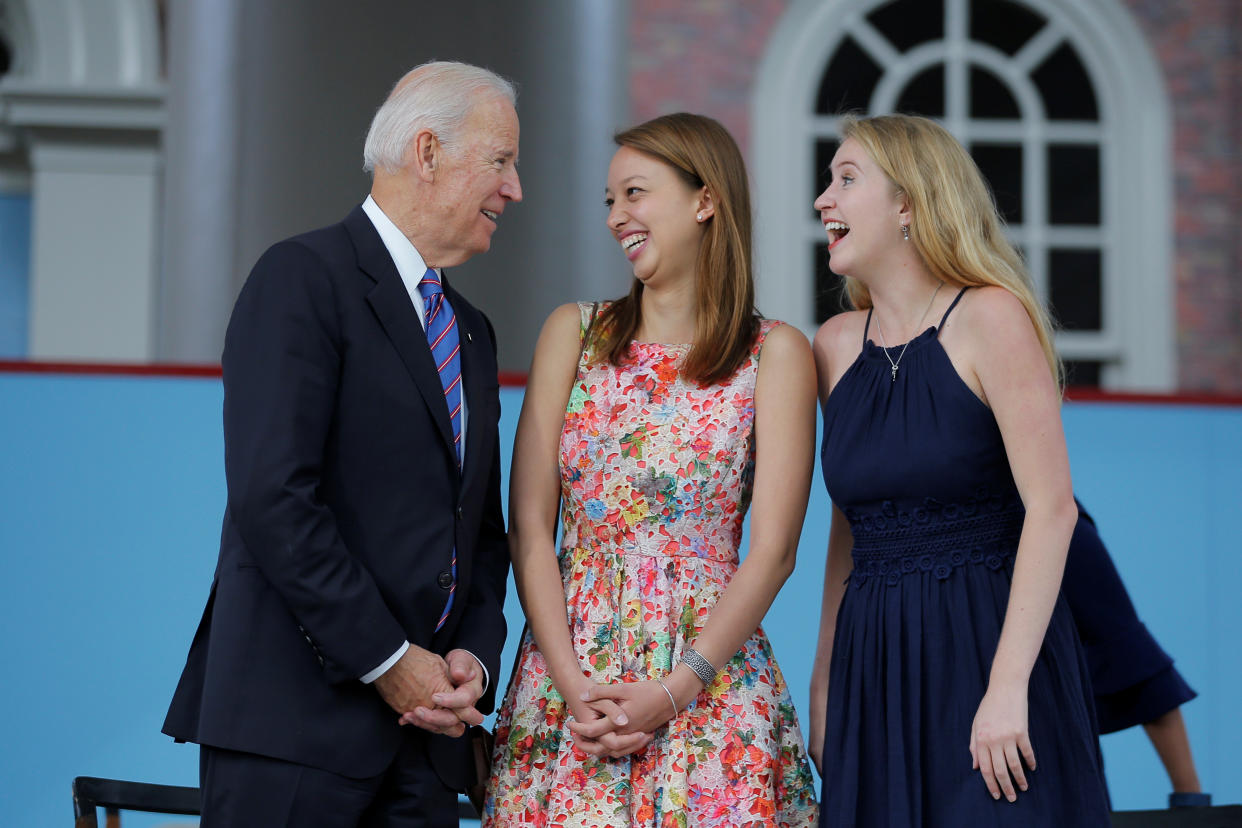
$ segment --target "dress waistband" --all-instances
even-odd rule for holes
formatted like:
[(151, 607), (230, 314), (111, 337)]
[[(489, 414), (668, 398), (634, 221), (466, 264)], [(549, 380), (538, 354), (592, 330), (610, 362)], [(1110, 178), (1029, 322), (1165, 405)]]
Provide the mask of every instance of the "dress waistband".
[(558, 556), (562, 559), (596, 556), (611, 557), (635, 557), (673, 559), (736, 567), (740, 563), (737, 551), (728, 546), (721, 547), (707, 542), (700, 536), (679, 541), (662, 538), (656, 542), (629, 542), (618, 544), (585, 544), (579, 543), (561, 545)]
[(913, 509), (901, 511), (886, 502), (878, 511), (849, 510), (845, 513), (850, 520), (854, 543), (852, 553), (854, 568), (851, 581), (856, 587), (872, 577), (880, 577), (892, 586), (903, 576), (919, 573), (931, 573), (941, 580), (948, 578), (954, 569), (968, 563), (983, 564), (994, 570), (1000, 569), (1016, 552), (1025, 514), (1021, 506), (995, 498), (987, 498), (964, 504), (947, 504), (931, 501)]

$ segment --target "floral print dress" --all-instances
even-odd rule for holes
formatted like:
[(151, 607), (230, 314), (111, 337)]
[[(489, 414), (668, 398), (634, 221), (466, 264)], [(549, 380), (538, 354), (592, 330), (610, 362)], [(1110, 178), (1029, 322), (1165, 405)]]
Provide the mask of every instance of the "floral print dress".
[[(634, 343), (628, 364), (619, 368), (584, 354), (569, 401), (560, 446), (562, 536), (559, 557), (572, 642), (585, 675), (600, 683), (657, 679), (668, 675), (697, 636), (736, 571), (743, 520), (750, 500), (754, 465), (754, 386), (763, 338), (778, 322), (764, 321), (749, 360), (726, 382), (704, 387), (682, 379), (679, 370), (689, 346)], [(544, 658), (527, 633), (520, 646), (515, 677), (498, 715), (493, 775), (488, 787), (483, 824), (498, 826), (809, 826), (818, 819), (812, 779), (790, 694), (763, 631), (758, 628), (712, 682), (640, 752), (618, 759), (592, 757), (578, 749), (565, 722), (570, 710), (552, 684)], [(593, 306), (580, 304), (584, 330)]]

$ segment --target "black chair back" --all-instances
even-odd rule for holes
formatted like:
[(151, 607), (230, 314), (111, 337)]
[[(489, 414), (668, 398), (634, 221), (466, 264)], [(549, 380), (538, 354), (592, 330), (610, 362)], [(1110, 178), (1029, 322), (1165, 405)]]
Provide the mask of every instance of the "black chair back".
[(92, 777), (75, 777), (72, 786), (75, 828), (98, 828), (97, 809), (102, 806), (105, 810), (105, 828), (119, 828), (120, 822), (119, 811), (124, 810), (153, 813), (196, 815), (200, 814), (200, 798), (198, 788), (143, 783)]

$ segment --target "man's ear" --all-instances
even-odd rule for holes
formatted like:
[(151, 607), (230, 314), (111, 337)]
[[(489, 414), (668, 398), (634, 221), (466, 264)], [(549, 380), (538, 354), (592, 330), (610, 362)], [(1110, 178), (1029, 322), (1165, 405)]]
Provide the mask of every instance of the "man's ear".
[(418, 131), (411, 141), (407, 153), (407, 167), (420, 178), (429, 183), (434, 180), (436, 167), (442, 155), (442, 148), (434, 133), (427, 129)]

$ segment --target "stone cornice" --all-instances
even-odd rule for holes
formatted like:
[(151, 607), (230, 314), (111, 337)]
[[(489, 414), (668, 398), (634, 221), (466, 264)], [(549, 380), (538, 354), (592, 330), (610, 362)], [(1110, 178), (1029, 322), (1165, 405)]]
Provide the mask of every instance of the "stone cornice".
[(21, 127), (43, 127), (160, 131), (165, 125), (165, 85), (161, 83), (143, 87), (87, 87), (33, 82), (20, 78), (6, 78), (0, 84), (0, 126)]

